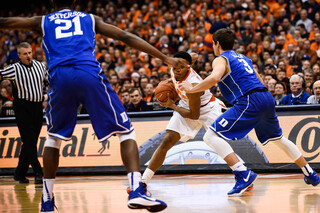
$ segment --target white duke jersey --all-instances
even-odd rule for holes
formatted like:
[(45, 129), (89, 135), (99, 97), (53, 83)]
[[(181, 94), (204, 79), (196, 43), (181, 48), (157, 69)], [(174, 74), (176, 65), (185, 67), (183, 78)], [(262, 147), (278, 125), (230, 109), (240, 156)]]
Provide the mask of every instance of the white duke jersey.
[(88, 65), (99, 66), (95, 53), (95, 20), (93, 15), (87, 13), (65, 9), (42, 17), (42, 23), (41, 23), (43, 34), (43, 39), (42, 44), (44, 52), (45, 52), (48, 65), (50, 71), (58, 65)]
[[(192, 84), (194, 83), (198, 83), (197, 84), (203, 81), (203, 80), (191, 67), (189, 71), (189, 72), (185, 78), (185, 79), (182, 80), (178, 82), (173, 78), (172, 79), (175, 85), (176, 90), (181, 100), (179, 101), (179, 105), (184, 108), (187, 109), (189, 109), (189, 100), (185, 92), (179, 89), (178, 85), (183, 82), (186, 81)], [(215, 99), (215, 98), (212, 93), (208, 90), (205, 90), (203, 96), (202, 94), (200, 98), (201, 102), (201, 106), (203, 106), (207, 105), (210, 101), (214, 101)]]

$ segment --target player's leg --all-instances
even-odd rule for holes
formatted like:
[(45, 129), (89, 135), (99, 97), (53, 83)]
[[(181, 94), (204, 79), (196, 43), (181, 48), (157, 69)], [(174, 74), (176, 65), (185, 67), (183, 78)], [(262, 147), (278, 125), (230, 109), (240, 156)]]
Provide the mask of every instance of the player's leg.
[(240, 195), (249, 188), (253, 188), (252, 184), (256, 180), (257, 176), (257, 174), (247, 168), (238, 158), (229, 143), (222, 138), (218, 136), (215, 132), (210, 129), (208, 129), (204, 136), (204, 140), (220, 157), (224, 159), (232, 170), (235, 175), (236, 181), (236, 183), (232, 190), (228, 192), (228, 196), (238, 196)]
[(118, 135), (120, 140), (120, 148), (121, 156), (123, 163), (126, 168), (130, 187), (130, 191), (135, 190), (139, 187), (139, 184), (141, 180), (140, 165), (138, 149), (136, 141), (136, 136), (134, 131), (130, 132), (132, 133)]
[(129, 193), (128, 207), (132, 209), (147, 209), (150, 211), (160, 211), (166, 208), (168, 206), (164, 202), (150, 197), (150, 196), (146, 195), (146, 191), (141, 181), (141, 173), (139, 172), (140, 168), (139, 155), (137, 146), (135, 138), (135, 134), (133, 130), (130, 134), (119, 134), (120, 141), (121, 145), (121, 156), (124, 164), (127, 170), (127, 174), (129, 182), (130, 188), (131, 189)]
[[(217, 98), (214, 102), (210, 102), (209, 104), (204, 107), (201, 108), (200, 114), (201, 114), (199, 119), (204, 127), (206, 131), (210, 128), (211, 124), (219, 117), (223, 114), (225, 107), (223, 103), (223, 102), (218, 99)], [(230, 153), (224, 159), (232, 170), (233, 171), (242, 171), (246, 170), (246, 168), (236, 155), (233, 150), (228, 143), (225, 141), (219, 149), (219, 146), (219, 145), (214, 143), (208, 139), (207, 143), (214, 151), (218, 153), (220, 151), (217, 151), (218, 149), (230, 150), (226, 152)], [(255, 187), (252, 183), (246, 190), (246, 191), (250, 191)], [(227, 144), (228, 145), (229, 145), (225, 148), (221, 148)], [(221, 153), (220, 156), (222, 155)]]
[(142, 177), (142, 181), (143, 183), (148, 184), (151, 179), (156, 171), (161, 167), (165, 159), (167, 153), (169, 149), (170, 149), (178, 142), (180, 138), (180, 134), (174, 131), (170, 130), (166, 130), (166, 133), (161, 143), (154, 153), (147, 168), (144, 172)]
[(251, 187), (251, 185), (257, 177), (257, 174), (250, 170), (245, 167), (242, 162), (240, 162), (233, 150), (226, 140), (237, 139), (243, 138), (246, 135), (253, 129), (256, 124), (258, 120), (258, 113), (252, 108), (249, 96), (245, 96), (240, 98), (236, 104), (231, 108), (216, 119), (207, 131), (204, 137), (204, 141), (216, 152), (218, 153), (220, 157), (224, 159), (233, 171), (235, 175), (236, 183), (232, 190), (228, 192), (228, 196), (236, 196), (240, 195), (247, 189)]
[(59, 151), (61, 144), (61, 140), (53, 137), (47, 136), (47, 142), (46, 140), (43, 156), (43, 166), (44, 170), (43, 187), (43, 194), (42, 199), (41, 212), (54, 212), (55, 203), (54, 201), (53, 190), (56, 174), (58, 168), (59, 162)]
[(50, 83), (50, 89), (48, 93), (48, 104), (46, 110), (46, 114), (48, 133), (43, 155), (43, 168), (44, 172), (43, 185), (43, 195), (42, 199), (41, 212), (54, 212), (54, 207), (55, 205), (53, 193), (53, 188), (57, 169), (59, 162), (59, 151), (61, 144), (61, 140), (70, 140), (77, 120), (77, 110), (79, 103), (77, 96), (78, 90), (81, 94), (81, 90), (75, 87), (77, 72), (73, 67), (58, 67), (49, 74), (56, 77), (49, 77)]
[(305, 177), (304, 179), (307, 184), (312, 184), (313, 186), (317, 186), (320, 182), (320, 178), (317, 174), (310, 166), (302, 155), (300, 151), (296, 145), (291, 141), (284, 137), (282, 137), (282, 138), (275, 141), (274, 142), (277, 146), (285, 152), (292, 160), (294, 162), (300, 167)]
[(312, 169), (303, 156), (298, 148), (293, 142), (282, 136), (282, 131), (279, 125), (279, 122), (276, 115), (274, 105), (274, 101), (271, 94), (267, 93), (260, 96), (265, 99), (262, 102), (266, 109), (263, 110), (264, 114), (255, 128), (256, 133), (259, 140), (264, 144), (266, 144), (271, 141), (286, 153), (291, 159), (294, 162), (301, 168), (305, 176), (304, 180), (308, 184), (312, 184), (314, 187), (320, 183), (320, 179), (316, 172)]
[(128, 178), (131, 189), (129, 194), (128, 207), (134, 209), (147, 209), (150, 211), (160, 211), (166, 208), (167, 205), (163, 202), (150, 197), (146, 193), (142, 185), (141, 180), (139, 157), (135, 134), (133, 128), (125, 110), (120, 100), (117, 95), (111, 87), (103, 73), (89, 76), (85, 75), (81, 77), (82, 71), (80, 75), (81, 81), (86, 84), (88, 89), (84, 92), (84, 96), (82, 102), (90, 116), (92, 124), (96, 134), (100, 141), (105, 140), (115, 134), (119, 135), (121, 146), (121, 156), (128, 173)]

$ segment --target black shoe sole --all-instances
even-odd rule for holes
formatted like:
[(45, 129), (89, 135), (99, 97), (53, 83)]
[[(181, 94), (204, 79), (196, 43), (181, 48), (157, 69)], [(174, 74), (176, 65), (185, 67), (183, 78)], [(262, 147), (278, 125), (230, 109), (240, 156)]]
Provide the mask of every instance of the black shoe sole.
[(14, 177), (14, 180), (19, 181), (19, 183), (29, 183), (29, 179), (26, 178)]
[(163, 210), (168, 206), (165, 206), (161, 204), (153, 206), (149, 206), (149, 207), (143, 205), (135, 204), (131, 204), (129, 207), (129, 205), (127, 206), (131, 209), (145, 209), (149, 211), (150, 212), (158, 212)]

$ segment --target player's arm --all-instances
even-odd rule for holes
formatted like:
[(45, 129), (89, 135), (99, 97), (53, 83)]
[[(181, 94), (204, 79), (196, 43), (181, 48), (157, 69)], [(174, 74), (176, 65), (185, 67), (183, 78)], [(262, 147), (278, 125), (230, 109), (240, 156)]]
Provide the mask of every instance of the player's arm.
[(149, 54), (160, 59), (165, 62), (165, 63), (173, 66), (176, 67), (180, 65), (184, 66), (188, 66), (187, 65), (183, 63), (182, 59), (169, 57), (160, 52), (160, 51), (151, 45), (147, 42), (137, 36), (133, 34), (120, 29), (120, 28), (114, 26), (103, 22), (103, 21), (100, 17), (96, 16), (95, 15), (95, 20), (96, 32), (106, 36), (114, 39), (119, 40), (136, 49)]
[[(204, 92), (201, 92), (197, 93), (188, 93), (186, 94), (189, 100), (189, 109), (187, 109), (180, 107), (177, 105), (171, 100), (169, 96), (168, 97), (168, 101), (166, 102), (159, 102), (161, 106), (168, 108), (170, 108), (178, 112), (182, 117), (196, 120), (197, 119), (199, 118), (200, 114), (200, 110), (201, 100), (200, 98), (203, 93)], [(198, 85), (196, 84), (191, 84), (194, 85)]]
[(42, 17), (40, 16), (29, 17), (31, 18), (22, 17), (24, 18), (18, 17), (0, 18), (0, 29), (23, 29), (40, 30), (41, 28), (41, 23)]
[(213, 70), (212, 70), (211, 74), (200, 83), (197, 85), (193, 87), (190, 83), (185, 81), (180, 84), (179, 86), (180, 88), (188, 93), (197, 93), (211, 88), (216, 85), (227, 72), (227, 64), (226, 60), (222, 57), (217, 57), (217, 58), (213, 60), (212, 65)]
[[(178, 112), (182, 117), (187, 118), (193, 119), (195, 120), (199, 118), (200, 114), (201, 99), (200, 98), (203, 93), (204, 92), (199, 92), (197, 93), (188, 93), (186, 94), (189, 100), (189, 110), (175, 105), (174, 106), (172, 109)], [(194, 86), (198, 84), (192, 84)]]

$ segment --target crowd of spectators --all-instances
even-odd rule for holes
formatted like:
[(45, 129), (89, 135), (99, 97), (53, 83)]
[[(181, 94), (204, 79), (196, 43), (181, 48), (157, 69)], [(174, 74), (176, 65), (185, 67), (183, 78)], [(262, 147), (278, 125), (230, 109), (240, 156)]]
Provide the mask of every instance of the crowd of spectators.
[[(234, 50), (248, 56), (253, 61), (253, 67), (261, 76), (265, 85), (274, 96), (276, 105), (284, 104), (289, 105), (311, 103), (319, 103), (320, 94), (315, 92), (314, 83), (320, 79), (320, 0), (268, 0), (262, 1), (240, 0), (158, 0), (130, 1), (89, 0), (85, 5), (79, 3), (75, 9), (101, 16), (106, 23), (112, 24), (126, 31), (133, 33), (147, 41), (165, 54), (173, 55), (177, 51), (197, 52), (199, 56), (193, 67), (204, 79), (212, 70), (211, 63), (215, 56), (212, 49), (212, 33), (221, 28), (227, 27), (233, 30), (236, 36)], [(153, 90), (160, 81), (170, 78), (167, 66), (160, 60), (129, 47), (118, 41), (96, 34), (96, 57), (114, 89), (128, 111), (140, 111), (160, 109), (153, 96)], [(36, 60), (45, 62), (45, 57), (41, 47), (41, 32), (0, 30), (0, 69), (18, 60), (16, 48), (18, 43), (26, 41), (32, 45), (33, 53)], [(47, 5), (39, 6), (27, 12), (8, 11), (6, 16), (20, 16), (43, 15), (49, 13), (51, 9)], [(10, 106), (12, 99), (10, 83), (2, 80), (0, 106), (5, 107)], [(216, 93), (219, 89), (213, 87), (212, 92)], [(301, 78), (290, 78), (294, 75)], [(85, 112), (85, 108), (78, 111)], [(5, 14), (1, 10), (0, 14)]]

